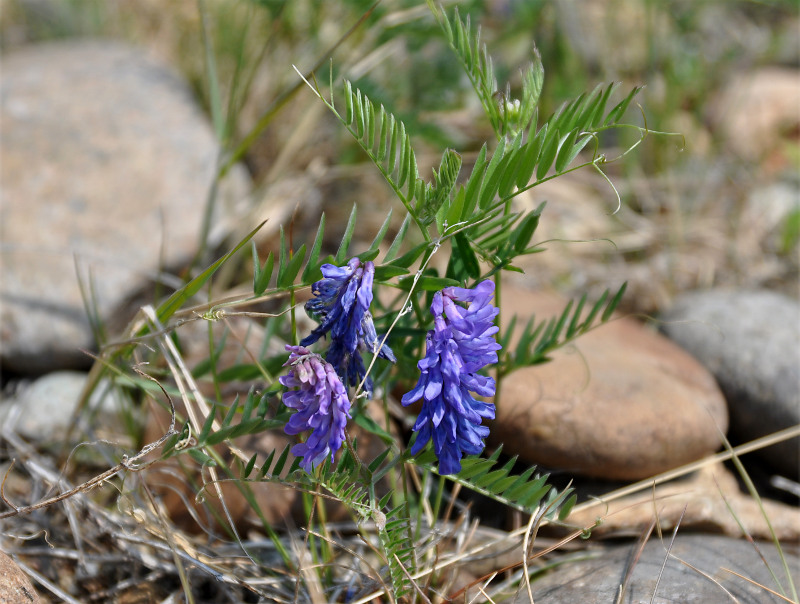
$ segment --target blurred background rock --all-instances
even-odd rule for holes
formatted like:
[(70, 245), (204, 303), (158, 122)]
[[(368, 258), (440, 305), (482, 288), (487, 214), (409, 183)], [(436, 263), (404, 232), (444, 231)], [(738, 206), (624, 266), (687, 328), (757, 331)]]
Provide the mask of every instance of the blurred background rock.
[[(616, 194), (600, 176), (584, 170), (523, 194), (517, 202), (527, 207), (549, 201), (542, 223), (542, 238), (586, 239), (607, 238), (615, 242), (551, 243), (552, 252), (531, 258), (525, 279), (529, 288), (555, 284), (566, 294), (599, 293), (610, 282), (630, 281), (625, 309), (652, 314), (666, 307), (681, 291), (716, 286), (776, 289), (796, 298), (800, 225), (800, 108), (799, 7), (790, 0), (759, 3), (744, 1), (564, 0), (560, 2), (490, 0), (457, 2), (462, 13), (471, 13), (495, 59), (499, 82), (510, 81), (512, 94), (536, 41), (547, 71), (540, 114), (604, 81), (622, 81), (622, 89), (643, 84), (641, 117), (653, 131), (676, 132), (682, 136), (651, 136), (623, 161), (608, 167), (623, 200), (622, 209), (615, 214)], [(315, 225), (321, 208), (329, 213), (328, 244), (336, 245), (353, 202), (359, 201), (362, 219), (373, 212), (376, 229), (391, 194), (350, 139), (311, 93), (302, 88), (284, 105), (281, 98), (300, 81), (291, 65), (307, 71), (372, 4), (361, 0), (335, 2), (250, 0), (105, 2), (101, 0), (9, 0), (2, 13), (2, 52), (45, 39), (92, 36), (126, 40), (177, 68), (185, 76), (209, 114), (226, 152), (240, 151), (256, 185), (249, 213), (241, 217), (240, 232), (266, 217), (294, 218), (294, 235), (299, 241)], [(463, 151), (466, 164), (490, 133), (460, 68), (438, 34), (423, 2), (383, 1), (333, 53), (334, 76), (343, 74), (404, 120), (415, 137), (421, 166), (437, 163), (442, 144)], [(212, 44), (219, 87), (210, 86), (203, 31)], [(317, 78), (328, 82), (328, 62), (324, 61)], [(277, 228), (278, 220), (272, 220), (265, 233)], [(273, 118), (258, 124), (274, 108)]]

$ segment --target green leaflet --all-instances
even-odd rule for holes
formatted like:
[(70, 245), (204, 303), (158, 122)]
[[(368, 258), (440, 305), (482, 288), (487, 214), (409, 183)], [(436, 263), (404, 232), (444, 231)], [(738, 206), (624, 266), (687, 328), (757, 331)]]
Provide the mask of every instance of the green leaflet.
[(260, 264), (256, 247), (255, 242), (252, 242), (252, 249), (254, 269), (254, 274), (253, 285), (254, 295), (258, 296), (264, 293), (268, 286), (274, 267), (274, 255), (271, 251), (263, 267)]
[[(157, 309), (156, 314), (160, 322), (165, 322), (194, 295), (199, 291), (217, 270), (245, 245), (246, 245), (264, 224), (264, 221), (242, 239), (235, 247), (205, 270), (200, 274), (174, 293), (163, 303)], [(136, 336), (142, 336), (150, 330), (145, 326)]]
[(396, 597), (401, 598), (407, 594), (413, 589), (406, 575), (414, 575), (417, 568), (415, 544), (411, 538), (411, 529), (408, 504), (405, 502), (385, 514), (386, 521), (383, 530), (378, 531), (379, 540), (384, 557), (389, 570), (390, 580)]
[(298, 250), (292, 254), (290, 254), (288, 259), (279, 270), (277, 279), (279, 288), (287, 288), (293, 284), (296, 277), (300, 270), (305, 259), (306, 249), (305, 244), (302, 244)]
[(541, 214), (545, 206), (546, 202), (542, 202), (536, 209), (528, 213), (522, 220), (509, 239), (509, 243), (513, 246), (515, 254), (523, 254), (528, 247), (533, 236), (538, 226)]
[[(586, 296), (582, 297), (576, 305), (571, 300), (560, 315), (536, 323), (534, 316), (529, 320), (522, 333), (513, 355), (505, 347), (500, 360), (500, 372), (504, 375), (518, 368), (547, 362), (551, 353), (576, 339), (581, 335), (610, 320), (624, 293), (627, 285), (624, 283), (609, 301), (609, 289), (604, 292), (585, 317), (581, 316), (585, 308)], [(511, 336), (510, 329), (513, 325), (501, 337), (501, 341), (508, 342)]]
[(448, 276), (460, 282), (466, 278), (474, 279), (478, 279), (480, 275), (480, 267), (476, 256), (467, 238), (463, 233), (459, 232), (454, 237), (455, 247), (451, 256), (452, 275), (448, 270)]
[(438, 171), (434, 169), (434, 185), (426, 190), (425, 199), (419, 204), (419, 212), (420, 218), (424, 224), (428, 224), (436, 218), (437, 226), (440, 233), (444, 233), (444, 219), (449, 209), (450, 197), (460, 171), (462, 160), (460, 154), (448, 148), (444, 153)]
[(357, 207), (355, 203), (353, 205), (346, 228), (333, 262), (337, 265), (342, 265), (348, 260), (347, 255), (350, 243), (352, 239), (356, 223)]
[(302, 282), (307, 283), (315, 281), (321, 278), (319, 258), (325, 230), (325, 213), (323, 212), (321, 216), (314, 242), (312, 246), (306, 266), (302, 274)]
[(459, 286), (459, 282), (454, 279), (430, 276), (420, 276), (415, 285), (413, 276), (408, 276), (399, 280), (398, 286), (405, 291), (410, 291), (413, 286), (418, 291), (437, 291), (446, 287)]
[[(549, 500), (552, 504), (545, 515), (550, 518), (555, 518), (562, 503), (573, 489), (566, 489), (560, 493), (547, 484), (547, 475), (531, 478), (536, 470), (535, 466), (527, 468), (522, 474), (514, 474), (512, 470), (517, 460), (516, 456), (505, 462), (501, 467), (497, 467), (502, 449), (502, 445), (487, 458), (476, 456), (470, 456), (462, 458), (462, 469), (457, 475), (447, 475), (447, 479), (524, 513), (535, 513), (544, 499), (549, 495)], [(430, 445), (409, 461), (438, 475), (435, 454)]]
[(437, 8), (432, 0), (428, 0), (428, 6), (436, 18), (451, 47), (460, 61), (498, 137), (502, 137), (505, 131), (500, 109), (495, 99), (495, 94), (498, 89), (491, 58), (485, 44), (481, 44), (479, 30), (472, 31), (469, 15), (465, 20), (461, 20), (457, 7), (451, 21), (444, 11)]
[(391, 207), (378, 232), (372, 242), (369, 249), (371, 251), (376, 251), (376, 257), (378, 252), (380, 243), (382, 242), (389, 228), (391, 221), (392, 216), (392, 212)]
[(387, 444), (390, 444), (394, 442), (395, 438), (392, 434), (388, 433), (384, 428), (379, 425), (370, 417), (364, 413), (356, 413), (353, 418), (354, 423), (366, 430), (368, 432), (376, 435)]
[(411, 221), (411, 215), (407, 212), (402, 224), (385, 255), (384, 262), (388, 263), (392, 261), (398, 254), (408, 229), (408, 227)]

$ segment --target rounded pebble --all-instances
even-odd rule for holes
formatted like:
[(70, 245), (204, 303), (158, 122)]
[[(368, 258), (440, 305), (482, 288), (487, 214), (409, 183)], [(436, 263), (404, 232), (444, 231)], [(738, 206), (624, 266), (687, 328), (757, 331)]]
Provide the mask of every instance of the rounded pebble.
[[(711, 290), (684, 294), (676, 299), (672, 307), (662, 315), (664, 332), (701, 362), (714, 374), (728, 402), (731, 421), (731, 441), (735, 444), (752, 440), (800, 424), (800, 303), (779, 293), (763, 290), (755, 291)], [(757, 451), (777, 471), (795, 479), (800, 473), (800, 439), (794, 439)]]
[[(506, 452), (517, 454), (527, 462), (606, 479), (634, 480), (646, 478), (717, 452), (728, 424), (725, 402), (711, 375), (696, 361), (668, 339), (628, 318), (618, 318), (578, 338), (575, 343), (554, 353), (551, 362), (514, 371), (501, 382), (496, 421), (490, 424), (492, 441), (504, 444)], [(540, 321), (561, 313), (566, 304), (562, 298), (505, 287), (502, 293), (502, 315), (506, 323), (514, 313), (518, 315), (518, 326), (524, 325), (533, 312)]]

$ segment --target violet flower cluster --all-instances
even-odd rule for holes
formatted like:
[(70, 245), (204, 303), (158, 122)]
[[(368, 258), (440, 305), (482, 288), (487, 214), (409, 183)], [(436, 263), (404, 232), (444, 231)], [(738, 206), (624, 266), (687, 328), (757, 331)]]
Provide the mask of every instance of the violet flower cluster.
[[(490, 304), (494, 294), (494, 282), (484, 281), (472, 289), (449, 287), (435, 294), (430, 310), (434, 317), (434, 329), (428, 332), (426, 339), (426, 355), (418, 364), (421, 374), (417, 385), (402, 398), (402, 405), (408, 405), (422, 398), (422, 410), (413, 429), (418, 434), (410, 452), (415, 455), (432, 439), (439, 462), (439, 472), (443, 475), (460, 472), (462, 455), (481, 453), (485, 445), (483, 440), (489, 433), (488, 427), (481, 425), (482, 418), (494, 419), (495, 404), (474, 399), (472, 393), (486, 397), (495, 395), (494, 379), (477, 373), (483, 368), (498, 361), (497, 352), (501, 347), (493, 338), (499, 329), (493, 322), (500, 310)], [(470, 303), (466, 309), (458, 303)]]
[[(331, 460), (344, 441), (346, 424), (350, 407), (346, 385), (357, 387), (363, 380), (366, 393), (372, 395), (372, 382), (368, 377), (361, 353), (365, 348), (382, 358), (395, 362), (395, 356), (388, 346), (380, 343), (369, 308), (373, 300), (372, 288), (374, 276), (373, 262), (362, 263), (358, 258), (353, 258), (342, 268), (327, 263), (321, 267), (323, 278), (312, 285), (314, 297), (306, 303), (305, 309), (321, 323), (296, 346), (286, 346), (291, 355), (286, 364), (292, 368), (288, 375), (279, 379), (280, 383), (291, 390), (282, 397), (286, 406), (299, 410), (290, 419), (285, 428), (286, 433), (294, 435), (310, 429), (312, 433), (306, 441), (293, 447), (291, 453), (304, 458), (300, 466), (309, 472), (330, 454)], [(329, 333), (330, 345), (324, 362), (321, 357), (305, 348)]]
[(284, 429), (287, 434), (296, 435), (309, 429), (313, 431), (305, 442), (294, 445), (291, 450), (293, 455), (304, 458), (300, 466), (309, 472), (330, 454), (332, 462), (335, 453), (341, 446), (345, 438), (345, 427), (350, 415), (350, 402), (346, 391), (340, 379), (331, 365), (304, 347), (287, 345), (290, 356), (284, 366), (289, 366), (290, 370), (288, 374), (279, 378), (280, 383), (290, 389), (283, 397), (283, 401), (286, 406), (298, 410), (290, 419)]
[[(341, 268), (328, 264), (322, 266), (323, 279), (313, 284), (313, 298), (306, 303), (306, 309), (320, 324), (296, 346), (288, 346), (290, 372), (279, 381), (290, 390), (284, 395), (284, 403), (297, 411), (286, 424), (285, 431), (292, 435), (311, 430), (310, 438), (292, 448), (292, 454), (304, 457), (300, 465), (309, 472), (329, 455), (333, 458), (345, 439), (345, 426), (351, 414), (347, 386), (357, 387), (363, 380), (365, 392), (372, 394), (372, 388), (361, 354), (365, 349), (382, 358), (395, 362), (395, 355), (377, 336), (370, 309), (373, 297), (374, 264), (354, 258)], [(441, 475), (460, 472), (462, 456), (481, 453), (489, 429), (481, 424), (483, 418), (494, 418), (495, 408), (492, 403), (474, 399), (473, 394), (489, 398), (495, 394), (495, 380), (479, 373), (481, 369), (498, 361), (497, 352), (501, 347), (494, 338), (499, 328), (493, 324), (499, 310), (493, 306), (494, 284), (486, 280), (472, 289), (449, 287), (435, 294), (431, 308), (435, 326), (426, 336), (426, 355), (417, 365), (421, 372), (417, 385), (401, 399), (404, 406), (422, 399), (422, 410), (414, 427), (417, 437), (410, 453), (416, 454), (432, 439)], [(331, 343), (324, 360), (306, 347), (328, 335)]]
[[(306, 303), (305, 309), (321, 323), (300, 344), (306, 347), (330, 332), (330, 347), (325, 358), (335, 369), (344, 382), (350, 386), (358, 386), (367, 374), (360, 351), (366, 349), (382, 358), (395, 362), (395, 356), (387, 344), (381, 345), (369, 310), (373, 297), (372, 289), (375, 269), (373, 262), (367, 262), (362, 266), (359, 258), (354, 258), (341, 268), (327, 263), (320, 268), (324, 278), (312, 285), (314, 297)], [(363, 388), (368, 394), (372, 394), (372, 381), (367, 377)]]

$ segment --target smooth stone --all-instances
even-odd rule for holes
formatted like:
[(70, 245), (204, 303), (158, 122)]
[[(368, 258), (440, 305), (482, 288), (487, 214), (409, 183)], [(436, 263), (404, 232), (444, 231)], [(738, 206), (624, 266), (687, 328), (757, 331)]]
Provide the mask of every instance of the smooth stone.
[(0, 604), (24, 604), (37, 603), (41, 601), (31, 582), (28, 577), (12, 559), (4, 553), (0, 551)]
[(763, 498), (757, 501), (741, 489), (737, 477), (720, 462), (706, 466), (686, 477), (653, 487), (644, 488), (640, 492), (610, 501), (605, 500), (604, 493), (593, 493), (596, 497), (575, 507), (567, 520), (570, 526), (591, 527), (592, 536), (637, 536), (643, 534), (657, 521), (662, 531), (669, 531), (679, 525), (682, 531), (693, 530), (718, 533), (739, 538), (744, 530), (755, 539), (770, 540), (773, 535), (782, 543), (800, 543), (800, 516), (796, 506)]
[[(28, 384), (21, 385), (13, 397), (0, 401), (0, 423), (5, 422), (16, 406), (19, 414), (13, 418), (14, 424), (13, 429), (26, 438), (41, 443), (60, 442), (69, 428), (88, 378), (88, 374), (76, 371), (59, 371), (47, 374)], [(107, 380), (102, 380), (90, 397), (85, 410), (91, 414), (97, 413), (111, 415), (113, 411), (121, 408), (122, 403)]]
[[(714, 374), (727, 399), (731, 422), (731, 438), (734, 444), (751, 440), (800, 424), (800, 304), (792, 298), (767, 290), (753, 291), (711, 290), (683, 294), (676, 299), (672, 307), (662, 315), (664, 332), (701, 362)], [(757, 452), (777, 470), (795, 479), (800, 473), (800, 439), (792, 439)]]
[[(760, 555), (760, 551), (790, 598), (789, 582), (777, 551), (771, 542), (757, 542), (758, 551), (749, 541), (720, 536), (678, 533), (673, 543), (668, 533), (660, 541), (654, 534), (638, 555), (638, 544), (604, 547), (586, 553), (587, 558), (567, 562), (531, 584), (534, 600), (554, 604), (596, 604), (614, 602), (629, 604), (644, 602), (662, 602), (700, 603), (737, 601), (741, 604), (762, 604), (787, 601), (768, 592), (765, 588), (780, 591)], [(800, 574), (800, 558), (784, 548), (784, 553), (795, 582)], [(524, 586), (508, 604), (520, 604), (530, 602)], [(765, 587), (760, 587), (728, 571), (733, 571)], [(625, 588), (622, 598), (618, 597), (622, 584)]]
[[(127, 298), (158, 276), (160, 269), (173, 270), (190, 260), (198, 247), (205, 205), (216, 171), (219, 146), (208, 120), (185, 83), (167, 66), (146, 56), (142, 50), (107, 41), (68, 41), (34, 45), (4, 55), (0, 107), (3, 201), (0, 217), (0, 333), (3, 343), (0, 359), (5, 367), (26, 373), (87, 366), (92, 360), (79, 349), (92, 348), (94, 339), (81, 294), (78, 274), (101, 320), (125, 323), (116, 313)], [(242, 167), (237, 166), (220, 186), (215, 222), (231, 215), (234, 203), (246, 198), (250, 181)]]
[[(713, 378), (701, 365), (668, 339), (628, 318), (616, 319), (580, 337), (571, 345), (555, 352), (551, 362), (514, 371), (501, 382), (496, 421), (489, 423), (491, 442), (504, 444), (506, 452), (517, 454), (527, 462), (604, 479), (634, 480), (646, 478), (711, 454), (720, 448), (721, 434), (727, 430), (728, 422), (725, 402)], [(538, 321), (562, 313), (567, 302), (558, 296), (505, 287), (502, 292), (501, 313), (505, 326), (515, 313), (521, 328), (534, 312)]]
[(759, 160), (770, 154), (778, 153), (787, 156), (779, 162), (781, 166), (791, 167), (791, 158), (781, 148), (800, 126), (800, 70), (786, 67), (763, 67), (753, 71), (742, 73), (730, 81), (714, 104), (713, 121), (731, 151), (746, 160)]

